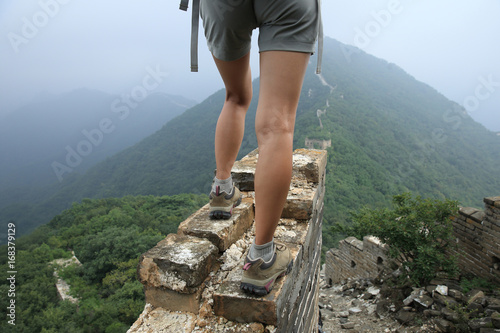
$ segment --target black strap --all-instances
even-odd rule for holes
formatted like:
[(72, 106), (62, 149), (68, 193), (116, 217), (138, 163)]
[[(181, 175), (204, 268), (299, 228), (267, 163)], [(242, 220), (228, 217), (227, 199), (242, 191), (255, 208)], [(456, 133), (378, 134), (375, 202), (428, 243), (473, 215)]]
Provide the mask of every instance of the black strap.
[[(198, 72), (198, 41), (199, 19), (199, 0), (193, 0), (192, 16), (191, 45), (191, 72)], [(181, 10), (187, 11), (189, 2), (189, 0), (181, 0), (179, 8)]]

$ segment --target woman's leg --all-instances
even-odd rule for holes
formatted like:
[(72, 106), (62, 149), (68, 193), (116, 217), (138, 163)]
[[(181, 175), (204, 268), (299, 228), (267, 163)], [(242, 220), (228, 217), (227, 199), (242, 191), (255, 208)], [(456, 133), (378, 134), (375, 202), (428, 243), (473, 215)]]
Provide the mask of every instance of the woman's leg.
[(216, 174), (216, 178), (221, 179), (226, 179), (230, 177), (232, 168), (240, 148), (244, 133), (245, 120), (245, 116), (252, 98), (252, 83), (250, 66), (249, 63), (250, 55), (249, 53), (239, 59), (234, 61), (224, 61), (214, 58), (217, 67), (225, 85), (226, 91), (226, 99), (218, 120), (216, 128), (215, 141), (215, 154), (217, 169)]
[(255, 176), (255, 244), (260, 245), (270, 242), (273, 238), (275, 230), (279, 222), (289, 189), (292, 171), (293, 137), (296, 112), (306, 68), (310, 57), (308, 53), (277, 51), (260, 52), (260, 78), (259, 101), (257, 109), (255, 126), (259, 149), (259, 153)]

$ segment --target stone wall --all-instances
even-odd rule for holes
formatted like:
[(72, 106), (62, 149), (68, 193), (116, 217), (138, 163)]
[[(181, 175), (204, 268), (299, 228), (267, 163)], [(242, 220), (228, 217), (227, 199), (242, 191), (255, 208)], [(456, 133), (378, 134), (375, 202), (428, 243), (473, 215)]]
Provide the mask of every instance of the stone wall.
[(325, 274), (328, 284), (337, 284), (344, 280), (351, 279), (375, 278), (383, 267), (387, 262), (387, 254), (386, 256), (387, 245), (381, 243), (378, 238), (371, 236), (367, 236), (361, 241), (354, 237), (349, 237), (339, 242), (339, 247), (330, 249), (325, 256)]
[(70, 265), (74, 265), (81, 266), (81, 263), (75, 255), (74, 251), (72, 251), (72, 257), (68, 259), (56, 259), (50, 262), (50, 264), (54, 269), (53, 275), (57, 278), (56, 287), (57, 292), (60, 300), (68, 300), (73, 303), (77, 304), (80, 300), (70, 295), (70, 285), (64, 280), (59, 276), (58, 271), (61, 269), (66, 267)]
[(310, 139), (306, 137), (305, 140), (305, 147), (310, 148), (308, 149), (313, 149), (316, 147), (315, 146), (320, 149), (326, 149), (330, 147), (331, 147), (331, 139), (327, 140), (322, 140)]
[(500, 196), (495, 197), (484, 198), (485, 207), (484, 211), (468, 207), (460, 209), (458, 216), (454, 218), (454, 231), (458, 246), (458, 251), (459, 265), (462, 272), (471, 274), (475, 276), (500, 283)]
[(258, 152), (254, 151), (235, 164), (232, 174), (233, 179), (244, 195), (243, 201), (234, 211), (231, 219), (215, 221), (208, 218), (208, 204), (203, 207), (179, 225), (177, 234), (170, 234), (153, 248), (142, 255), (138, 267), (138, 278), (144, 286), (147, 307), (128, 332), (318, 332), (318, 307), (322, 220), (325, 183), (326, 151), (299, 149), (294, 152), (292, 181), (282, 216), (275, 235), (275, 239), (286, 244), (291, 249), (294, 259), (293, 269), (288, 275), (278, 280), (269, 294), (263, 297), (250, 296), (242, 292), (239, 287), (244, 257), (253, 239), (254, 197), (253, 179)]
[[(453, 228), (459, 250), (453, 253), (458, 256), (458, 262), (462, 273), (469, 274), (491, 281), (500, 282), (500, 196), (484, 198), (485, 206), (484, 212), (471, 207), (460, 208), (458, 216), (453, 217)], [(386, 250), (386, 245), (380, 243), (376, 237), (368, 236), (361, 241), (353, 237), (347, 238), (339, 242), (339, 247), (331, 249), (326, 253), (325, 274), (327, 281), (331, 284), (335, 284), (347, 279), (372, 278), (376, 277), (387, 261)]]

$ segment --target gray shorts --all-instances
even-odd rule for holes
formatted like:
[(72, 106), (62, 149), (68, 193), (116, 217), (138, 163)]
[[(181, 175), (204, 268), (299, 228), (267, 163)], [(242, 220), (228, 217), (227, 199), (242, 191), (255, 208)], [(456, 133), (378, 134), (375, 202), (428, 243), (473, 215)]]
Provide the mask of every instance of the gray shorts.
[(313, 53), (318, 33), (319, 21), (319, 15), (318, 0), (200, 0), (200, 12), (209, 49), (216, 58), (225, 61), (232, 61), (240, 58), (250, 51), (251, 43), (252, 30), (259, 27), (259, 51), (291, 51), (309, 53)]

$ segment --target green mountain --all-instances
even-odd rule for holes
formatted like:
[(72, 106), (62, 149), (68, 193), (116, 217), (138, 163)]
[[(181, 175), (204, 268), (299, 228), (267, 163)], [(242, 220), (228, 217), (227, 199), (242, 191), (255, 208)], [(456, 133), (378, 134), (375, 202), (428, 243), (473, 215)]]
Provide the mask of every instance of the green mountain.
[[(144, 309), (145, 303), (143, 287), (136, 277), (136, 271), (140, 256), (168, 234), (176, 231), (179, 224), (208, 200), (206, 195), (182, 194), (174, 196), (141, 196), (99, 199), (86, 199), (53, 218), (50, 223), (41, 226), (31, 233), (15, 240), (15, 255), (1, 256), (0, 289), (5, 296), (0, 298), (0, 315), (7, 320), (0, 321), (0, 332), (69, 332), (74, 333), (97, 332), (126, 332)], [(71, 286), (69, 292), (79, 303), (59, 299), (56, 284), (59, 279), (53, 275), (56, 268), (59, 276)], [(65, 267), (54, 259), (70, 259), (72, 255), (72, 249), (82, 265), (69, 265)], [(12, 244), (0, 246), (0, 250), (6, 253), (13, 251)]]
[[(416, 80), (395, 65), (367, 54), (357, 49), (327, 38), (325, 44), (322, 76), (314, 74), (315, 62), (314, 58), (306, 75), (297, 114), (295, 148), (305, 147), (306, 138), (329, 141), (325, 209), (325, 230), (333, 223), (347, 221), (350, 211), (364, 206), (379, 207), (389, 205), (393, 195), (408, 191), (424, 196), (457, 200), (463, 205), (481, 207), (482, 197), (500, 194), (500, 137), (472, 120), (462, 107), (450, 101), (431, 87)], [(10, 206), (0, 212), (2, 220), (14, 220), (30, 228), (45, 222), (75, 201), (87, 198), (121, 197), (127, 195), (169, 195), (183, 193), (208, 193), (215, 166), (213, 150), (215, 125), (226, 94), (221, 90), (167, 123), (162, 129), (133, 146), (109, 158), (90, 169), (83, 175), (71, 174), (46, 198), (35, 205)], [(257, 147), (254, 131), (254, 120), (259, 88), (257, 79), (254, 83), (254, 98), (247, 115), (246, 132), (240, 152), (240, 157)], [(325, 231), (324, 243), (327, 248), (333, 246), (333, 238)]]

